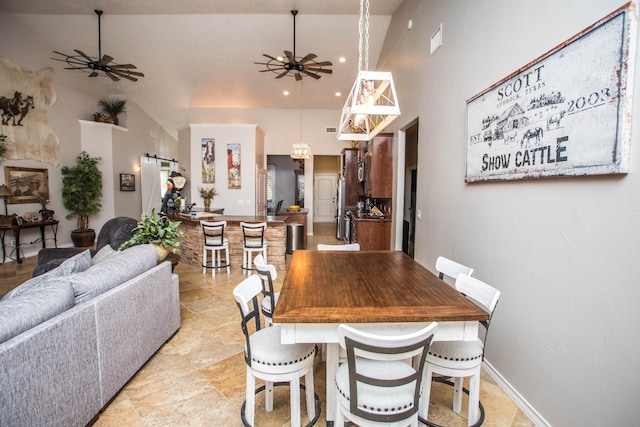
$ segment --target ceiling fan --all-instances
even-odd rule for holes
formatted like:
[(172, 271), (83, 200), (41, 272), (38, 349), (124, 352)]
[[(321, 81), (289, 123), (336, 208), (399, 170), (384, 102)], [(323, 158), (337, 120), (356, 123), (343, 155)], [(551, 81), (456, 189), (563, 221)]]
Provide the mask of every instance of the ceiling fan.
[(266, 69), (260, 70), (260, 72), (272, 72), (277, 74), (276, 79), (287, 76), (290, 71), (295, 72), (288, 77), (294, 76), (297, 82), (302, 79), (303, 75), (309, 76), (317, 80), (322, 76), (318, 73), (332, 74), (332, 70), (325, 67), (333, 66), (330, 61), (325, 61), (319, 62), (315, 61), (316, 54), (310, 53), (303, 57), (296, 57), (295, 42), (295, 21), (298, 10), (291, 10), (294, 19), (293, 30), (293, 52), (284, 50), (285, 57), (274, 57), (267, 54), (262, 55), (270, 60), (266, 62), (253, 62), (259, 65), (265, 65)]
[(65, 62), (70, 66), (64, 68), (71, 70), (80, 70), (89, 74), (89, 77), (97, 77), (101, 72), (112, 80), (117, 81), (124, 78), (134, 82), (138, 80), (136, 77), (144, 77), (143, 73), (135, 71), (138, 68), (132, 64), (119, 64), (112, 62), (114, 58), (108, 55), (102, 55), (101, 46), (101, 40), (100, 21), (103, 10), (94, 10), (98, 17), (98, 58), (91, 57), (77, 49), (73, 49), (78, 55), (68, 55), (60, 52), (52, 51), (61, 57), (51, 59)]

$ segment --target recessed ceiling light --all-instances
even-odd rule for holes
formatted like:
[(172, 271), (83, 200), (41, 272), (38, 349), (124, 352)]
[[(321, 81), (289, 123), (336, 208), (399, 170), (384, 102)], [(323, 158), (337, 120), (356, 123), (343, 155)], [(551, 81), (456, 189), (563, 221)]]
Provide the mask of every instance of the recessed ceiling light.
[(339, 60), (339, 62), (343, 63), (346, 62), (346, 58), (344, 57), (340, 57)]
[(341, 92), (336, 92), (335, 95), (336, 97), (340, 97), (341, 96)]
[(287, 90), (285, 90), (284, 92), (283, 90), (283, 95), (287, 96), (291, 93)]

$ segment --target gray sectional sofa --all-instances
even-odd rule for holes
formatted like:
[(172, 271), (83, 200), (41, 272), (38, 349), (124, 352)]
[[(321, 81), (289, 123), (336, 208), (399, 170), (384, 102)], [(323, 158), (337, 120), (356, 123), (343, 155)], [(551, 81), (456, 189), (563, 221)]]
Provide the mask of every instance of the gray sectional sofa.
[(0, 302), (0, 426), (84, 426), (95, 421), (100, 411), (161, 346), (178, 330), (180, 323), (178, 276), (171, 273), (171, 265), (166, 261), (157, 266), (155, 249), (149, 245), (141, 245), (117, 253), (110, 248), (99, 252), (92, 258), (88, 252), (74, 256), (55, 269), (33, 278), (4, 296)]

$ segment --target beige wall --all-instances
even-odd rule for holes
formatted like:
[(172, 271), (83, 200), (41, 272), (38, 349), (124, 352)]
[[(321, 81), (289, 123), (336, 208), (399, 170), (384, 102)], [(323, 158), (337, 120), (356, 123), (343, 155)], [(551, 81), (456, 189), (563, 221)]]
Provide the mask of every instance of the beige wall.
[[(416, 259), (431, 270), (438, 255), (450, 257), (475, 268), (474, 275), (502, 290), (488, 343), (487, 361), (493, 373), (540, 425), (570, 426), (639, 425), (636, 401), (640, 372), (633, 362), (640, 353), (636, 327), (640, 323), (639, 250), (640, 234), (640, 137), (638, 101), (634, 105), (630, 170), (629, 175), (601, 176), (465, 184), (466, 100), (623, 5), (624, 0), (558, 0), (520, 1), (406, 0), (392, 19), (378, 69), (393, 71), (403, 116), (391, 124), (396, 131), (419, 118), (418, 189), (417, 209), (422, 210), (422, 219), (417, 221)], [(441, 22), (443, 26), (443, 45), (433, 56), (429, 56), (429, 39)], [(640, 74), (636, 73), (634, 98), (640, 95)], [(412, 30), (407, 30), (407, 20), (413, 19)]]

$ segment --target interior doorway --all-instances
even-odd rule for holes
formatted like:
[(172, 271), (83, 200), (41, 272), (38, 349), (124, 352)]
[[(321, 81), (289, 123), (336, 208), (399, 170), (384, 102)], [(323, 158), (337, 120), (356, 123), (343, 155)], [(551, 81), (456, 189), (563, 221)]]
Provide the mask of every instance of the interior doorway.
[(320, 155), (315, 155), (313, 161), (314, 161), (313, 180), (313, 223), (331, 223), (336, 224), (337, 210), (337, 184), (340, 172), (340, 156)]
[(410, 125), (405, 132), (404, 187), (403, 226), (402, 250), (408, 255), (413, 258), (414, 257), (416, 217), (417, 181), (418, 155), (418, 120)]

